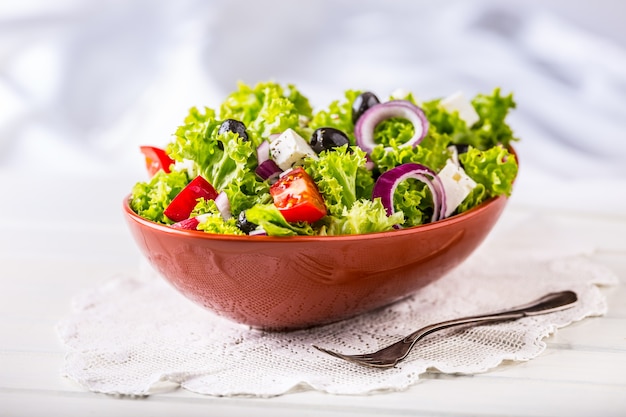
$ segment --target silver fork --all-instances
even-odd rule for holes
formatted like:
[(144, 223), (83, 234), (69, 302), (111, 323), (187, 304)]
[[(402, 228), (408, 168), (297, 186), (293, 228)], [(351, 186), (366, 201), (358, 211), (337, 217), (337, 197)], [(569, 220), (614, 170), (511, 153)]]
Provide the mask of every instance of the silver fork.
[(379, 368), (389, 368), (406, 358), (411, 350), (419, 340), (432, 333), (440, 330), (456, 326), (487, 323), (514, 320), (524, 317), (545, 314), (563, 310), (573, 307), (578, 299), (576, 293), (572, 291), (563, 291), (548, 294), (530, 303), (510, 309), (489, 314), (473, 316), (450, 320), (424, 327), (412, 333), (399, 341), (372, 353), (351, 355), (341, 353), (313, 345), (317, 349), (337, 358), (362, 365)]

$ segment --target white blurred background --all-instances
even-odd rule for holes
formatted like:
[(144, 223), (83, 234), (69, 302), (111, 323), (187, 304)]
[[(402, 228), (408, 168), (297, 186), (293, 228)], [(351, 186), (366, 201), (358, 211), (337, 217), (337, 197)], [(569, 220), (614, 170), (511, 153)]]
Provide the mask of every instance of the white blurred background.
[(120, 200), (134, 182), (145, 178), (143, 160), (137, 148), (140, 144), (164, 145), (192, 105), (216, 106), (241, 80), (250, 84), (270, 79), (297, 85), (315, 104), (324, 105), (348, 88), (372, 90), (383, 97), (400, 87), (426, 99), (442, 96), (461, 90), (471, 96), (478, 92), (490, 93), (496, 85), (515, 95), (518, 107), (509, 120), (521, 142), (517, 145), (522, 167), (514, 198), (516, 203), (624, 215), (626, 208), (626, 0), (567, 1), (563, 0), (484, 1), (362, 0), (269, 1), (183, 0), (170, 1), (130, 0), (2, 0), (0, 6), (0, 177), (4, 182), (86, 178), (121, 181)]

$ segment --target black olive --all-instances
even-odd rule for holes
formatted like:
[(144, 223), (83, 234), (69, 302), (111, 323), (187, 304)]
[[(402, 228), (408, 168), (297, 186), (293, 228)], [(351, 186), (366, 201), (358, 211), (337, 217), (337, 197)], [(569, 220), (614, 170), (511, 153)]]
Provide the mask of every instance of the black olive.
[(354, 101), (352, 107), (352, 122), (355, 123), (364, 112), (375, 105), (380, 103), (380, 101), (376, 95), (370, 92), (362, 92)]
[(467, 152), (469, 147), (469, 145), (465, 144), (454, 144), (455, 149), (456, 147), (457, 152), (459, 155)]
[(349, 144), (349, 139), (345, 133), (337, 129), (329, 127), (323, 127), (315, 130), (312, 135), (310, 142), (311, 148), (318, 154), (325, 150), (327, 150)]
[(228, 119), (223, 121), (219, 128), (218, 133), (220, 135), (230, 131), (231, 132), (235, 133), (241, 137), (244, 141), (248, 141), (248, 137), (245, 125), (240, 121), (233, 119)]
[(251, 222), (246, 218), (245, 211), (241, 211), (236, 221), (236, 225), (240, 230), (246, 234), (248, 234), (257, 228), (257, 225)]

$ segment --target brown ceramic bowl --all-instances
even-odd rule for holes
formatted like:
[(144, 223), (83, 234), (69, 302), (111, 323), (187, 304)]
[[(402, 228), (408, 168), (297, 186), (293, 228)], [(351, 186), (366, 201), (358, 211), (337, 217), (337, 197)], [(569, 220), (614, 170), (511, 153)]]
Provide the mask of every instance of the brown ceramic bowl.
[(176, 229), (143, 219), (132, 211), (126, 197), (124, 204), (126, 219), (138, 246), (150, 263), (183, 295), (216, 314), (253, 327), (276, 330), (304, 328), (345, 319), (392, 303), (408, 296), (441, 277), (465, 260), (479, 245), (490, 231), (503, 211), (507, 201), (506, 197), (498, 197), (462, 214), (434, 223), (393, 231), (369, 234), (325, 237), (317, 236), (303, 236), (285, 237), (216, 235), (203, 232)]

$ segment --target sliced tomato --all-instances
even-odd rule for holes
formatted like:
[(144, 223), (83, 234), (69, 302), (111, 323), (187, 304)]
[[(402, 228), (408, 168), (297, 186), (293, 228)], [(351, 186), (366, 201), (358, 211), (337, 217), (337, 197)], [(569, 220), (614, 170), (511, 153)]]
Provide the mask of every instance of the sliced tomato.
[(200, 197), (209, 200), (214, 200), (218, 194), (213, 186), (201, 176), (198, 176), (193, 180), (175, 197), (164, 211), (164, 214), (171, 220), (175, 222), (179, 222), (188, 218)]
[(320, 219), (326, 215), (327, 211), (324, 201), (314, 181), (306, 172), (303, 168), (298, 167), (281, 176), (270, 188), (270, 193), (274, 200), (274, 204), (288, 222), (305, 222), (312, 223)]
[(149, 146), (140, 146), (140, 151), (144, 154), (145, 158), (146, 166), (148, 173), (151, 177), (155, 175), (159, 170), (163, 170), (165, 173), (169, 173), (171, 168), (170, 167), (176, 162), (166, 154), (165, 150), (157, 147)]

